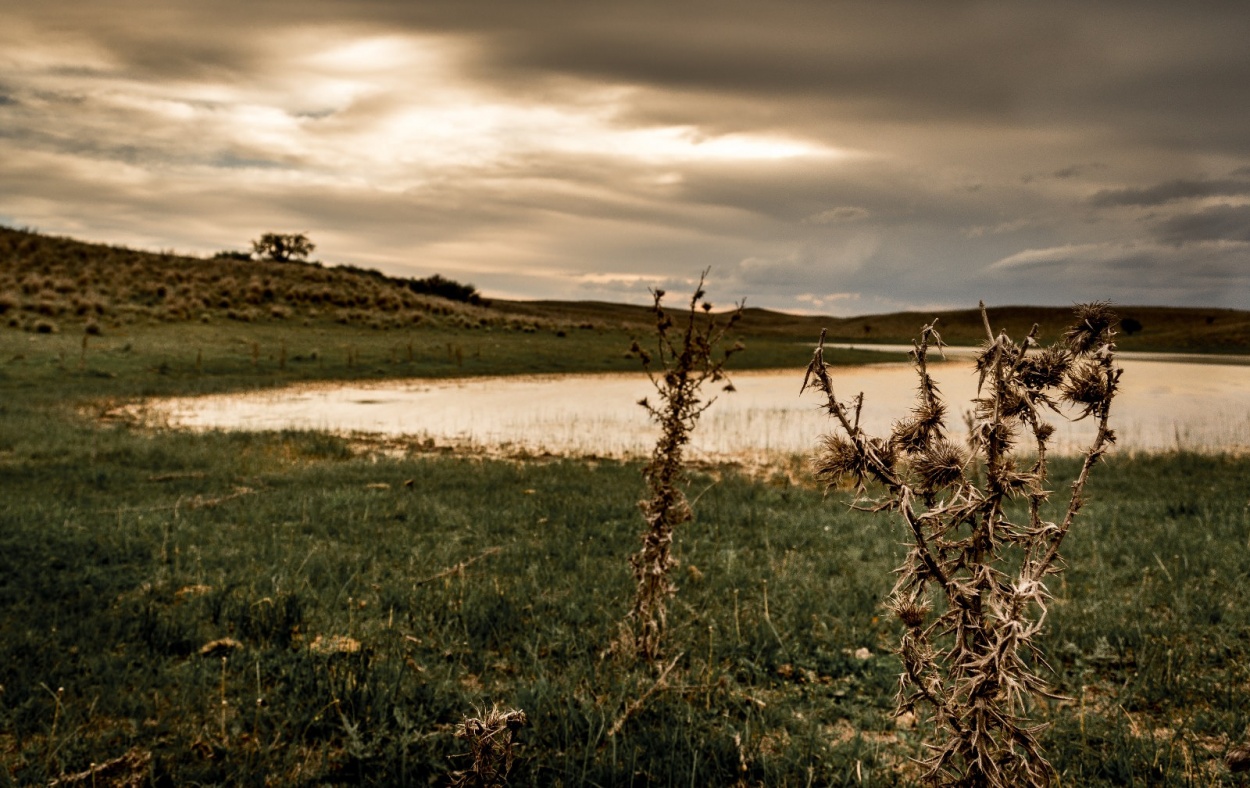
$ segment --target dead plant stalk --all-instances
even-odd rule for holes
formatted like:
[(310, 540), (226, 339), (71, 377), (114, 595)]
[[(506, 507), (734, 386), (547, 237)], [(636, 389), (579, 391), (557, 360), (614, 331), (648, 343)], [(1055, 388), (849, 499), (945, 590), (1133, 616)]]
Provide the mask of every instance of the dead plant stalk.
[[(862, 394), (852, 402), (839, 401), (823, 357), (823, 333), (802, 385), (820, 390), (839, 434), (826, 436), (815, 470), (832, 487), (846, 477), (854, 481), (857, 499), (864, 499), (869, 481), (880, 483), (886, 493), (866, 508), (874, 512), (898, 512), (908, 530), (910, 547), (887, 605), (906, 625), (898, 650), (903, 666), (897, 698), (898, 714), (928, 706), (939, 738), (926, 762), (929, 783), (976, 786), (1046, 785), (1055, 773), (1040, 751), (1037, 736), (1043, 726), (1031, 725), (1024, 716), (1032, 699), (1051, 695), (1036, 670), (1046, 664), (1034, 638), (1041, 630), (1050, 596), (1043, 580), (1060, 571), (1059, 549), (1082, 506), (1089, 471), (1116, 439), (1107, 424), (1121, 372), (1115, 364), (1115, 316), (1104, 302), (1076, 307), (1076, 321), (1059, 343), (1042, 349), (1036, 338), (1036, 326), (1020, 344), (993, 332), (982, 303), (987, 340), (976, 361), (980, 382), (974, 410), (971, 453), (945, 438), (945, 406), (928, 371), (928, 350), (943, 345), (934, 323), (924, 326), (911, 354), (919, 379), (918, 401), (910, 416), (897, 422), (888, 438), (868, 436), (859, 426)], [(1043, 520), (1047, 498), (1047, 451), (1054, 428), (1043, 417), (1047, 411), (1058, 413), (1063, 401), (1098, 421), (1097, 434), (1086, 450), (1060, 523)], [(1037, 458), (1020, 466), (1011, 449), (1023, 435)], [(1014, 498), (1027, 505), (1027, 522), (1014, 522), (1005, 506)]]
[(723, 322), (711, 314), (711, 305), (704, 300), (705, 269), (682, 317), (677, 322), (662, 308), (663, 290), (653, 290), (653, 310), (656, 321), (656, 353), (654, 357), (635, 341), (630, 351), (639, 356), (660, 400), (655, 406), (645, 397), (640, 403), (660, 428), (660, 436), (643, 474), (647, 484), (649, 497), (639, 503), (648, 528), (642, 535), (643, 548), (630, 559), (638, 587), (630, 616), (635, 652), (641, 658), (652, 662), (659, 656), (661, 639), (666, 625), (666, 601), (677, 590), (669, 575), (676, 563), (671, 554), (675, 528), (693, 519), (692, 509), (680, 485), (685, 480), (684, 450), (700, 416), (716, 398), (703, 399), (703, 384), (724, 382), (724, 391), (734, 390), (723, 372), (726, 361), (744, 347), (738, 342), (717, 356), (717, 348), (741, 316), (742, 303)]

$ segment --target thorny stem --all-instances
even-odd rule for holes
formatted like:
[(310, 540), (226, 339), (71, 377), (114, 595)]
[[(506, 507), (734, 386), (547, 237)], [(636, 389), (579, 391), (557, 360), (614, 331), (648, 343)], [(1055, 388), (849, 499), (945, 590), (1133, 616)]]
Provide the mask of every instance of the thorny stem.
[[(1091, 468), (1105, 453), (1107, 443), (1114, 440), (1114, 434), (1108, 429), (1109, 411), (1109, 401), (1108, 406), (1103, 408), (1096, 436), (1090, 447), (1085, 451), (1083, 464), (1077, 478), (1073, 483), (1069, 504), (1063, 521), (1052, 539), (1045, 555), (1037, 564), (1033, 577), (1039, 580), (1049, 572), (1058, 554), (1059, 547), (1071, 528), (1076, 516), (1084, 503), (1083, 493)], [(1119, 371), (1107, 369), (1114, 382), (1118, 382)]]
[(926, 567), (943, 588), (947, 588), (950, 582), (930, 551), (927, 541), (910, 504), (911, 492), (897, 475), (882, 460), (858, 425), (858, 408), (855, 423), (852, 424), (844, 406), (836, 398), (823, 356), (823, 352), (827, 329), (822, 329), (818, 344), (804, 380), (803, 389), (808, 388), (809, 377), (814, 377), (820, 390), (827, 398), (826, 409), (835, 416), (846, 433), (854, 443), (857, 449), (868, 462), (873, 473), (879, 477), (898, 498), (898, 509), (911, 529)]

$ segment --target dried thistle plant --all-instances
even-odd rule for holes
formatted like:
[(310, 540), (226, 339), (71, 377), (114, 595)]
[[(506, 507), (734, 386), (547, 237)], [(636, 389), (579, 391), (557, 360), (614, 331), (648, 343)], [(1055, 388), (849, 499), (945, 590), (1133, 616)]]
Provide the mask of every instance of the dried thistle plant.
[(505, 785), (516, 756), (517, 738), (519, 732), (528, 722), (523, 710), (501, 710), (493, 703), (490, 711), (476, 710), (477, 717), (466, 717), (456, 727), (454, 735), (468, 743), (469, 751), (463, 756), (473, 758), (469, 768), (452, 772), (452, 786), (463, 787), (471, 786), (485, 788)]
[[(946, 439), (941, 393), (927, 371), (930, 347), (943, 347), (934, 323), (924, 326), (911, 354), (919, 379), (918, 401), (910, 416), (896, 423), (889, 437), (870, 437), (858, 426), (863, 395), (850, 402), (839, 401), (823, 357), (823, 333), (802, 385), (822, 391), (839, 435), (826, 437), (815, 470), (831, 487), (848, 478), (855, 483), (857, 500), (865, 498), (869, 481), (882, 485), (885, 494), (866, 507), (873, 512), (898, 512), (907, 527), (910, 547), (887, 606), (906, 626), (898, 651), (903, 665), (897, 698), (898, 713), (929, 710), (939, 739), (931, 745), (926, 781), (937, 785), (1008, 786), (1050, 784), (1055, 772), (1039, 750), (1037, 735), (1043, 726), (1030, 724), (1025, 715), (1033, 699), (1052, 696), (1037, 671), (1046, 664), (1034, 639), (1041, 629), (1050, 597), (1044, 579), (1062, 569), (1058, 551), (1084, 502), (1084, 490), (1091, 469), (1116, 439), (1107, 422), (1122, 370), (1115, 365), (1115, 315), (1104, 302), (1076, 307), (1076, 321), (1059, 343), (1042, 349), (1036, 340), (1037, 326), (1020, 344), (992, 330), (982, 303), (987, 339), (976, 360), (980, 381), (970, 425), (973, 433), (969, 450)], [(1080, 410), (1077, 419), (1093, 417), (1098, 432), (1086, 450), (1060, 523), (1043, 520), (1043, 505), (1047, 500), (1047, 452), (1054, 427), (1045, 419), (1064, 402)], [(1024, 502), (1028, 519), (1018, 523), (1005, 508), (1011, 499)], [(1018, 440), (1034, 455), (1026, 462), (1012, 454)]]
[(651, 661), (658, 657), (666, 620), (666, 600), (677, 590), (669, 575), (675, 563), (671, 553), (674, 530), (694, 516), (680, 485), (684, 478), (684, 449), (701, 414), (711, 405), (715, 398), (703, 399), (702, 388), (705, 383), (722, 383), (725, 391), (734, 390), (724, 373), (725, 362), (743, 347), (739, 342), (717, 354), (717, 349), (729, 329), (741, 318), (742, 303), (722, 321), (711, 314), (711, 305), (704, 300), (705, 269), (683, 315), (677, 320), (662, 308), (663, 290), (652, 290), (656, 330), (656, 356), (635, 342), (630, 351), (640, 357), (660, 401), (654, 406), (647, 397), (639, 402), (662, 430), (649, 462), (643, 472), (650, 496), (639, 504), (648, 527), (642, 536), (643, 548), (630, 559), (638, 587), (629, 620), (634, 649), (638, 657)]

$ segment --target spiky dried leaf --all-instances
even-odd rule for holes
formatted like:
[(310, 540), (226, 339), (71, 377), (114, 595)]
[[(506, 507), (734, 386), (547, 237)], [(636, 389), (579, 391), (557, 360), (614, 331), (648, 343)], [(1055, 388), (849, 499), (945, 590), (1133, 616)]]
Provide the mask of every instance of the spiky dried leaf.
[(1037, 489), (1039, 482), (1037, 475), (1031, 472), (1018, 470), (1014, 461), (1009, 460), (1003, 464), (998, 474), (998, 481), (1004, 493), (1011, 497), (1019, 497)]

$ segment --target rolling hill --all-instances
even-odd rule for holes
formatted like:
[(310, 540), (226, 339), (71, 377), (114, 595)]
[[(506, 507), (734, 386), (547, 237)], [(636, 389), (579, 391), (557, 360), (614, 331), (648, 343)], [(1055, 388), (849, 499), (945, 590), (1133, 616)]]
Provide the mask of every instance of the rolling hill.
[[(645, 332), (653, 321), (648, 307), (595, 301), (577, 302), (542, 300), (469, 303), (420, 292), (419, 280), (388, 276), (372, 270), (308, 263), (200, 258), (142, 251), (0, 227), (0, 327), (36, 332), (83, 331), (94, 333), (134, 323), (242, 321), (282, 323), (297, 326), (331, 322), (383, 330), (420, 327), (463, 329), (495, 328), (531, 332), (584, 328)], [(944, 339), (951, 345), (976, 344), (986, 337), (978, 309), (931, 313), (908, 312), (840, 318), (798, 315), (747, 307), (739, 326), (741, 336), (813, 341), (825, 327), (831, 342), (908, 343), (920, 327), (936, 317)], [(1116, 305), (1123, 322), (1120, 340), (1121, 349), (1202, 353), (1250, 353), (1250, 312), (1216, 308)], [(993, 327), (1021, 337), (1036, 322), (1044, 341), (1057, 336), (1070, 319), (1069, 307), (993, 306), (988, 311)]]

